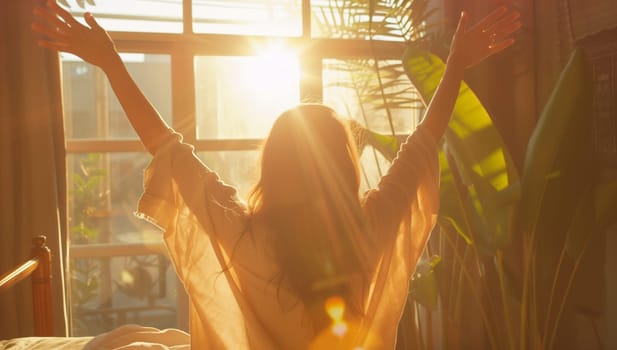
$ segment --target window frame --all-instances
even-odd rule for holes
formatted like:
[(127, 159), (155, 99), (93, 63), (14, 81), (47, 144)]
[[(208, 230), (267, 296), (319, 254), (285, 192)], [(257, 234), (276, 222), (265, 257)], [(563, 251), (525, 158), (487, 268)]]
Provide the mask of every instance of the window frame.
[[(406, 47), (406, 42), (358, 39), (316, 38), (311, 37), (311, 0), (302, 0), (302, 35), (298, 37), (282, 37), (223, 34), (194, 33), (192, 29), (192, 0), (183, 0), (183, 33), (160, 33), (109, 31), (119, 53), (161, 54), (170, 56), (171, 70), (171, 127), (183, 135), (184, 141), (194, 146), (196, 152), (237, 151), (249, 151), (259, 149), (263, 139), (253, 139), (241, 138), (197, 139), (195, 83), (194, 61), (196, 56), (247, 56), (258, 55), (254, 47), (263, 47), (274, 41), (297, 52), (300, 68), (300, 101), (304, 100), (309, 96), (312, 101), (323, 99), (323, 61), (327, 59), (347, 59), (370, 58), (380, 60), (400, 60)], [(76, 139), (66, 138), (66, 155), (89, 153), (105, 153), (147, 152), (139, 139)], [(100, 258), (116, 256), (125, 256), (164, 250), (164, 244), (141, 243), (137, 244), (96, 244), (80, 246), (69, 245), (70, 258)], [(181, 306), (187, 303), (185, 294), (179, 293), (178, 319), (180, 328), (187, 328), (188, 316)]]
[[(262, 139), (223, 139), (207, 140), (197, 139), (194, 63), (195, 56), (249, 56), (257, 54), (253, 48), (266, 45), (270, 42), (274, 41), (299, 52), (300, 74), (300, 101), (304, 100), (307, 95), (314, 99), (322, 100), (323, 86), (321, 78), (323, 71), (322, 63), (324, 59), (335, 59), (372, 58), (380, 60), (400, 59), (407, 44), (403, 42), (357, 39), (315, 38), (311, 37), (311, 0), (302, 0), (302, 35), (298, 37), (282, 37), (197, 33), (193, 33), (192, 0), (183, 0), (183, 33), (158, 33), (111, 31), (109, 33), (120, 53), (169, 54), (171, 64), (172, 120), (171, 127), (182, 134), (186, 142), (194, 145), (196, 151), (254, 150), (258, 148)], [(67, 153), (106, 152), (142, 152), (146, 150), (139, 140), (129, 140), (67, 139)]]
[[(109, 32), (120, 53), (136, 53), (169, 55), (171, 64), (172, 118), (172, 127), (183, 135), (186, 142), (194, 145), (197, 151), (237, 150), (257, 149), (262, 139), (225, 139), (205, 140), (196, 138), (194, 57), (199, 56), (250, 56), (258, 53), (252, 47), (268, 44), (274, 40), (301, 53), (299, 57), (301, 77), (300, 86), (300, 100), (309, 95), (313, 99), (321, 99), (323, 86), (321, 76), (323, 71), (322, 60), (329, 59), (375, 58), (379, 60), (400, 59), (406, 46), (403, 42), (360, 40), (362, 39), (293, 38), (245, 36), (218, 34), (205, 34), (183, 33), (173, 34), (122, 32)], [(131, 152), (146, 151), (139, 140), (67, 139), (67, 153), (102, 152)], [(306, 77), (318, 77), (312, 79)]]

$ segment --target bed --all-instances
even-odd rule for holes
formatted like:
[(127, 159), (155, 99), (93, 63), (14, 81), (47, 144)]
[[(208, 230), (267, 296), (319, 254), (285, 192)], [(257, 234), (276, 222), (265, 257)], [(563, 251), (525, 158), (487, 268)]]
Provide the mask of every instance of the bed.
[(49, 249), (46, 245), (46, 237), (42, 235), (32, 238), (32, 244), (31, 257), (27, 260), (4, 274), (0, 278), (0, 292), (10, 288), (21, 281), (30, 277), (32, 288), (32, 292), (34, 319), (34, 336), (53, 336), (53, 317), (51, 287), (51, 253)]
[(41, 235), (33, 238), (31, 256), (22, 263), (0, 276), (0, 298), (1, 293), (24, 280), (29, 278), (32, 286), (32, 295), (34, 327), (34, 335), (30, 337), (24, 337), (5, 340), (0, 340), (0, 350), (40, 350), (54, 349), (58, 350), (91, 349), (108, 349), (125, 348), (138, 349), (142, 348), (173, 349), (190, 349), (190, 339), (188, 333), (175, 329), (160, 330), (155, 328), (129, 324), (117, 328), (109, 332), (95, 336), (83, 337), (54, 337), (53, 305), (51, 280), (52, 280), (51, 265), (52, 253), (45, 243), (47, 238)]
[(93, 337), (53, 337), (54, 332), (53, 305), (51, 279), (52, 281), (51, 264), (52, 255), (50, 250), (46, 245), (46, 237), (42, 235), (32, 238), (32, 244), (31, 255), (27, 260), (0, 276), (0, 293), (29, 278), (31, 283), (34, 327), (34, 336), (4, 340), (0, 340), (0, 349), (9, 349), (13, 350), (24, 349), (82, 349)]

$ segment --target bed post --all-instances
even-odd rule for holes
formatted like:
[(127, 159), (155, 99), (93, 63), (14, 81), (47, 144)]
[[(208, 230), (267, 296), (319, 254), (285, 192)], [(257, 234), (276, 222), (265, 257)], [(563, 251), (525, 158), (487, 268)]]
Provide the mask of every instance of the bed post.
[(35, 336), (53, 336), (54, 331), (53, 322), (53, 303), (51, 285), (51, 254), (50, 250), (46, 245), (46, 236), (40, 235), (32, 239), (32, 257), (38, 257), (39, 263), (37, 269), (34, 270), (31, 277), (32, 283), (33, 311), (35, 316), (34, 323), (34, 332)]

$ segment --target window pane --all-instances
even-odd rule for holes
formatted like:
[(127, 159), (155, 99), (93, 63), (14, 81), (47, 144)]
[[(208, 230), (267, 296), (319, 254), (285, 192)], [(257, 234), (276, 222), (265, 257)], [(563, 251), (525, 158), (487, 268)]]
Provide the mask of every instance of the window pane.
[[(393, 129), (396, 134), (407, 134), (414, 128), (422, 113), (421, 104), (399, 61), (379, 61), (380, 72), (378, 77), (374, 67), (374, 61), (366, 59), (340, 60), (328, 59), (323, 61), (323, 88), (324, 103), (334, 108), (342, 115), (356, 120), (370, 129), (379, 133), (392, 134)], [(382, 92), (379, 83), (379, 77), (385, 87)]]
[[(161, 329), (170, 328), (178, 328), (178, 313), (177, 306), (178, 294), (183, 292), (170, 261), (164, 254), (90, 258), (72, 258), (70, 262), (71, 276), (71, 315), (72, 323), (71, 336), (95, 336), (126, 324), (137, 324)], [(113, 251), (113, 245), (107, 249)], [(72, 249), (73, 255), (76, 249)]]
[[(66, 135), (67, 139), (133, 139), (137, 138), (123, 111), (104, 74), (101, 70), (83, 61), (75, 56), (63, 53), (61, 57), (63, 70), (62, 75)], [(138, 54), (122, 54), (122, 58), (126, 65), (131, 75), (145, 94), (156, 107), (167, 122), (171, 124), (171, 78), (170, 57), (166, 55)]]
[(382, 155), (371, 147), (366, 147), (362, 152), (360, 159), (361, 173), (362, 171), (360, 192), (363, 193), (368, 190), (376, 187), (380, 179), (387, 171), (391, 163)]
[(281, 0), (277, 1), (265, 0), (193, 0), (193, 30), (198, 33), (207, 33), (253, 35), (286, 36), (300, 36), (302, 29), (301, 0)]
[(216, 152), (198, 152), (198, 156), (208, 167), (217, 172), (220, 178), (226, 183), (233, 186), (238, 190), (238, 194), (241, 199), (245, 200), (250, 191), (256, 183), (259, 177), (259, 161), (260, 151), (218, 151)]
[(133, 214), (143, 190), (143, 172), (152, 157), (145, 153), (128, 153), (103, 153), (69, 154), (67, 158), (69, 197), (70, 225), (72, 229), (70, 233), (71, 244), (82, 244), (120, 242), (129, 242), (149, 240), (158, 240), (160, 235), (158, 230), (152, 225), (140, 219), (136, 218)]
[[(67, 0), (66, 2), (70, 5), (70, 10), (80, 22), (84, 23), (83, 14), (88, 11), (93, 13), (102, 27), (109, 31), (157, 32), (174, 33), (181, 33), (183, 28), (182, 21), (182, 0), (101, 0), (91, 1), (96, 5), (89, 5), (90, 1)], [(85, 6), (80, 6), (80, 3), (85, 4)]]
[[(175, 276), (161, 248), (158, 255), (146, 250), (142, 256), (125, 257), (117, 245), (140, 243), (162, 244), (162, 233), (152, 225), (133, 215), (143, 187), (143, 171), (151, 157), (145, 153), (115, 153), (109, 154), (91, 153), (87, 154), (71, 154), (67, 155), (69, 196), (69, 235), (72, 259), (70, 265), (73, 335), (96, 335), (125, 323), (136, 323), (164, 328), (174, 326), (177, 321), (175, 305), (177, 297)], [(95, 253), (84, 254), (79, 252), (90, 247), (94, 244), (99, 245)]]
[(290, 55), (266, 55), (250, 57), (222, 57), (206, 56), (196, 57), (195, 66), (197, 137), (203, 139), (230, 138), (261, 138), (267, 135), (274, 120), (280, 113), (299, 102), (299, 66), (297, 57)]

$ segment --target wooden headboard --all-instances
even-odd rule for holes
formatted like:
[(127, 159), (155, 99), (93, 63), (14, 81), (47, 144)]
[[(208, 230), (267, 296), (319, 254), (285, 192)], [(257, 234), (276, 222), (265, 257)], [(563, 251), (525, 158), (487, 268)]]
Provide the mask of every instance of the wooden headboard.
[(32, 247), (30, 259), (20, 264), (4, 274), (0, 278), (0, 292), (8, 289), (22, 280), (30, 277), (32, 285), (33, 312), (34, 314), (34, 335), (43, 337), (46, 336), (53, 336), (54, 331), (53, 322), (53, 304), (51, 284), (51, 254), (50, 250), (46, 245), (46, 237), (42, 235), (32, 238)]

